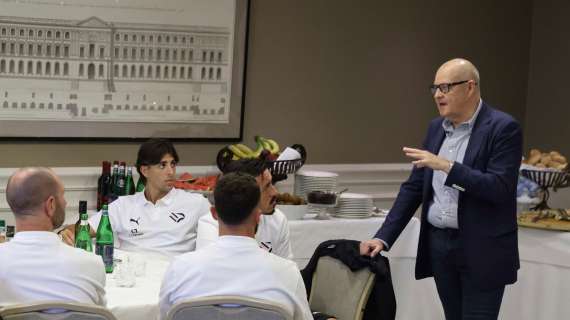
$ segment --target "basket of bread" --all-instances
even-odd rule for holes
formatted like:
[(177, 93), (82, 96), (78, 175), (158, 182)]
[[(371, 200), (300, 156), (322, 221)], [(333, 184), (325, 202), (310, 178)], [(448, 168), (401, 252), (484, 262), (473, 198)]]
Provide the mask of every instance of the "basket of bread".
[(532, 181), (538, 185), (541, 190), (541, 201), (529, 211), (522, 212), (518, 218), (518, 224), (521, 226), (545, 229), (570, 231), (570, 210), (550, 208), (547, 202), (550, 196), (550, 188), (554, 191), (558, 189), (570, 186), (570, 175), (568, 171), (568, 165), (567, 158), (557, 151), (542, 152), (538, 149), (531, 149), (529, 156), (524, 159), (520, 171), (522, 176)]
[(545, 169), (545, 168), (558, 170), (562, 171), (567, 170), (568, 166), (567, 158), (559, 153), (558, 151), (542, 152), (538, 149), (531, 149), (528, 158), (524, 159), (522, 163), (527, 166), (531, 169)]

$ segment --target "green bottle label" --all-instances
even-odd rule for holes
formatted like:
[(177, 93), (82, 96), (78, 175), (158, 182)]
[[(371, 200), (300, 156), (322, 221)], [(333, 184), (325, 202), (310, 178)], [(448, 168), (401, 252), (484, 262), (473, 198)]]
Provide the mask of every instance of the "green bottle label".
[(81, 222), (80, 226), (76, 235), (76, 238), (75, 247), (80, 248), (89, 252), (93, 252), (92, 246), (92, 242), (90, 234), (90, 229), (89, 225), (87, 221), (88, 217), (86, 213), (82, 213), (81, 216)]
[(114, 248), (112, 244), (111, 245), (107, 244), (97, 244), (96, 247), (96, 254), (101, 256), (104, 264), (105, 266), (106, 273), (112, 273), (113, 269), (113, 258)]

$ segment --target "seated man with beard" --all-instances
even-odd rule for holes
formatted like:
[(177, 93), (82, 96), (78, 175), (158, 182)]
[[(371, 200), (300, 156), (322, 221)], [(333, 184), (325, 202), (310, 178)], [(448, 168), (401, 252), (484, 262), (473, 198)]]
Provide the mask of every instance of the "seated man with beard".
[(82, 250), (64, 244), (53, 230), (61, 226), (65, 218), (66, 201), (64, 197), (64, 188), (60, 179), (48, 168), (25, 168), (17, 170), (9, 179), (6, 190), (6, 199), (15, 217), (17, 233), (11, 242), (0, 244), (0, 306), (14, 304), (29, 303), (49, 300), (53, 301), (91, 303), (104, 306), (106, 302), (105, 297), (105, 269), (100, 257)]
[[(276, 204), (276, 197), (278, 193), (272, 182), (272, 176), (265, 161), (260, 159), (243, 159), (231, 162), (223, 168), (223, 173), (226, 174), (233, 172), (238, 172), (248, 174), (255, 178), (261, 191), (260, 208), (262, 213), (257, 231), (256, 229), (255, 237), (260, 247), (283, 258), (293, 259), (289, 237), (290, 233), (287, 219), (283, 213), (275, 208)], [(218, 238), (218, 222), (209, 213), (200, 218), (198, 223), (197, 240), (196, 249), (204, 247), (213, 242)]]

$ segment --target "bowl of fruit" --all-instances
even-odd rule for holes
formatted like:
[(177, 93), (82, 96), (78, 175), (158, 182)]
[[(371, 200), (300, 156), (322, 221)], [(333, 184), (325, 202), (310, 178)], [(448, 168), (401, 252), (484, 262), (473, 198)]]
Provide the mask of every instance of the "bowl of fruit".
[(216, 162), (219, 169), (223, 172), (226, 165), (231, 162), (242, 159), (250, 159), (259, 158), (267, 161), (269, 169), (272, 174), (274, 182), (285, 180), (288, 174), (294, 173), (302, 167), (306, 160), (307, 154), (303, 145), (297, 144), (287, 147), (297, 151), (301, 158), (285, 160), (280, 160), (281, 150), (279, 145), (275, 140), (259, 136), (255, 136), (255, 140), (256, 144), (255, 148), (251, 148), (243, 143), (230, 145), (223, 148), (217, 154)]

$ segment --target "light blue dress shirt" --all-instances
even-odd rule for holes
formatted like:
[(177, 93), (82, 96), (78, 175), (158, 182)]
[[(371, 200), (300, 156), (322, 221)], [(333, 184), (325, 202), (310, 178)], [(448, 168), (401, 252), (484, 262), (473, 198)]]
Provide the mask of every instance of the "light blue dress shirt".
[[(434, 170), (433, 174), (432, 185), (434, 193), (431, 203), (429, 203), (428, 216), (428, 222), (432, 225), (439, 228), (449, 228), (458, 229), (458, 219), (457, 214), (459, 191), (453, 188), (444, 185), (448, 175), (443, 171), (439, 170)], [(482, 106), (482, 100), (480, 100), (477, 109), (471, 119), (454, 127), (451, 121), (445, 119), (442, 124), (446, 136), (439, 151), (438, 156), (457, 163), (462, 163), (464, 158), (474, 124)]]

